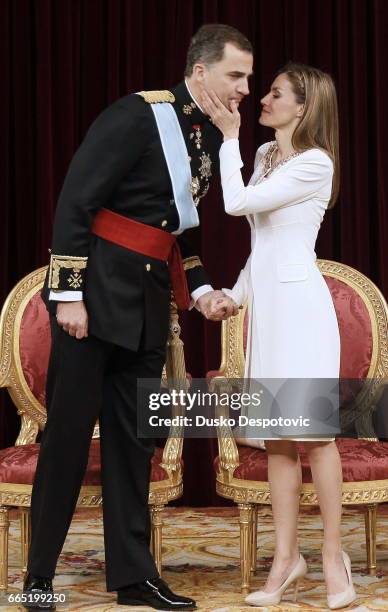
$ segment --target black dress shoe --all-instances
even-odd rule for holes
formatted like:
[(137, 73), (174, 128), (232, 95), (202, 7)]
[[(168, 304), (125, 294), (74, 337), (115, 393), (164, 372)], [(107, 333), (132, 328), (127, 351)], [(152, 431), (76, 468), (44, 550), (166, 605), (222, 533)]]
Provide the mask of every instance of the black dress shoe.
[(196, 601), (173, 593), (165, 582), (160, 577), (156, 579), (146, 580), (118, 590), (118, 595), (117, 600), (118, 604), (129, 605), (147, 605), (157, 610), (166, 610), (170, 611), (181, 610), (196, 610)]
[(23, 589), (23, 595), (27, 595), (27, 601), (23, 601), (23, 604), (26, 609), (30, 611), (37, 610), (55, 610), (56, 608), (52, 597), (53, 593), (52, 580), (47, 578), (35, 576), (28, 573), (25, 579)]

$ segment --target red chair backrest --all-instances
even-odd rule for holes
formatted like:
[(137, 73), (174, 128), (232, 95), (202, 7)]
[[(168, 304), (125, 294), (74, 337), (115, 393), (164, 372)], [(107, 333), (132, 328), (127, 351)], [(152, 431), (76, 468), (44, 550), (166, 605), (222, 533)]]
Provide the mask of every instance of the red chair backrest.
[(49, 316), (46, 307), (41, 298), (39, 290), (30, 300), (24, 310), (21, 321), (19, 340), (20, 360), (25, 379), (31, 391), (37, 400), (45, 407), (45, 389), (51, 342), (51, 334), (49, 320)]

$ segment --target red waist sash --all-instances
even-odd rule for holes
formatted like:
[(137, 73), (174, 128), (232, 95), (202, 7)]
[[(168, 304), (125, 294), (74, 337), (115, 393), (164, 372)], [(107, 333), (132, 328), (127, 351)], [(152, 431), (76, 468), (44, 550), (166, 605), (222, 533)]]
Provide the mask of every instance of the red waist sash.
[(188, 309), (190, 302), (190, 297), (179, 246), (176, 241), (176, 236), (153, 227), (128, 218), (107, 209), (103, 208), (96, 215), (91, 229), (92, 233), (106, 240), (133, 251), (168, 263), (170, 278), (177, 306), (181, 310)]

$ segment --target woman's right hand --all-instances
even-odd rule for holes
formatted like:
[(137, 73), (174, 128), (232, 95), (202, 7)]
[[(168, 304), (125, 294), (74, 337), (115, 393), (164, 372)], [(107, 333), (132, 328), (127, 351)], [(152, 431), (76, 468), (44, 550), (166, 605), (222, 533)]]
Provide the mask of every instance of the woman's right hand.
[(231, 139), (238, 139), (241, 121), (241, 117), (238, 111), (237, 101), (231, 100), (231, 110), (228, 109), (222, 102), (214, 91), (209, 91), (203, 90), (202, 93), (201, 100), (204, 110), (209, 116), (212, 122), (224, 135), (224, 140)]

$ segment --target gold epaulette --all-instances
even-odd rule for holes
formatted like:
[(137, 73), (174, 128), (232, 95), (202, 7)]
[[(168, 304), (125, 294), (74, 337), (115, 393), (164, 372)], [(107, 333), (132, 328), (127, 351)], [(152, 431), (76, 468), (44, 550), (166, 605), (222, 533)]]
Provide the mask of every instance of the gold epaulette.
[(153, 91), (142, 91), (138, 93), (144, 98), (145, 102), (152, 104), (157, 103), (173, 103), (175, 100), (175, 96), (168, 90), (157, 90)]

